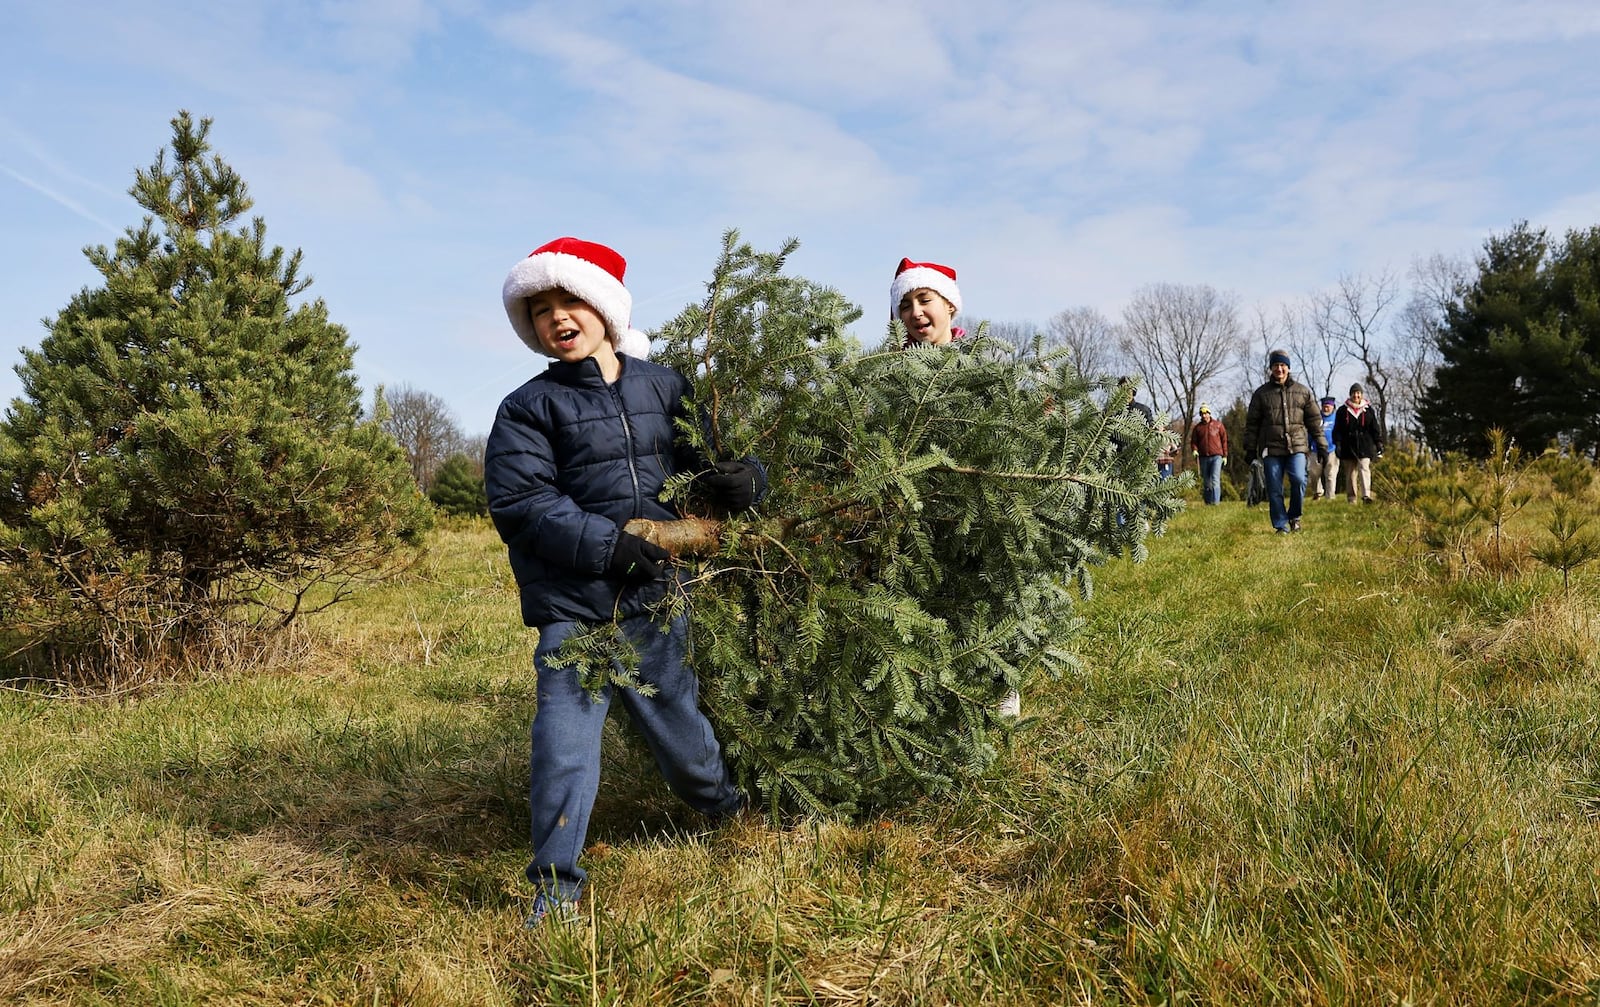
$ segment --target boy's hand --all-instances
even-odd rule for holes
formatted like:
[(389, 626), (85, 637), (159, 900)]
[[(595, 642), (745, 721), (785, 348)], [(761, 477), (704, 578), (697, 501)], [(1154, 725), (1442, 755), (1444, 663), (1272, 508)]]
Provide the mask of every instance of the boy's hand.
[(710, 471), (702, 475), (699, 481), (711, 503), (733, 513), (744, 511), (753, 505), (765, 483), (765, 477), (760, 467), (748, 461), (725, 461), (716, 463)]
[(640, 537), (627, 532), (620, 532), (608, 565), (608, 574), (626, 582), (640, 584), (652, 582), (664, 576), (666, 565), (672, 556), (668, 551)]

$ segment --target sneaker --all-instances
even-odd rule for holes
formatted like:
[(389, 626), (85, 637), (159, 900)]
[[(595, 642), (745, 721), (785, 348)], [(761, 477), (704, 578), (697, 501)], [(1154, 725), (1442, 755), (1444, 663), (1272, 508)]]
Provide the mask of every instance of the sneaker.
[(1371, 496), (1366, 496), (1362, 499), (1364, 503), (1370, 504), (1374, 503), (1374, 498)]
[(1299, 519), (1295, 519), (1290, 522), (1289, 529), (1291, 532), (1298, 533), (1301, 529), (1301, 523)]
[(1019, 719), (1021, 715), (1020, 693), (1012, 690), (996, 707), (996, 714), (1001, 718)]
[(581, 913), (577, 900), (563, 899), (540, 892), (535, 898), (532, 909), (525, 922), (525, 929), (535, 929), (547, 920), (560, 925), (573, 925), (581, 921)]
[(1274, 530), (1276, 534), (1285, 535), (1289, 534), (1290, 532), (1289, 528), (1285, 526), (1286, 527), (1275, 527)]

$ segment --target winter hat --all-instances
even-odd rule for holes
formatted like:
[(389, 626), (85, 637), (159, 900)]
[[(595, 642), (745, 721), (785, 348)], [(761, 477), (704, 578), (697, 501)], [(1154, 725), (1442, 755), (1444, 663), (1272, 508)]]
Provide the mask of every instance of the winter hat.
[(1320, 401), (1322, 405), (1334, 405), (1338, 402), (1333, 396), (1322, 397)]
[(1199, 408), (1199, 413), (1203, 415), (1207, 415), (1211, 414), (1211, 410), (1208, 404), (1202, 403)]
[(649, 356), (649, 337), (630, 327), (632, 296), (623, 284), (626, 263), (622, 256), (607, 246), (571, 237), (562, 237), (537, 248), (511, 270), (503, 285), (502, 298), (510, 322), (521, 340), (535, 352), (544, 353), (525, 303), (527, 298), (553, 288), (564, 289), (588, 303), (603, 319), (609, 339), (616, 351), (640, 359)]
[(1350, 396), (1359, 393), (1364, 394), (1364, 390), (1361, 384), (1355, 383), (1350, 386), (1349, 392)]
[(1274, 349), (1269, 354), (1268, 361), (1269, 365), (1282, 364), (1287, 367), (1291, 365), (1290, 357), (1287, 351), (1283, 349)]
[(897, 268), (890, 292), (890, 319), (898, 318), (898, 307), (901, 300), (908, 292), (924, 288), (931, 289), (946, 299), (958, 313), (962, 309), (959, 289), (956, 283), (956, 271), (950, 267), (930, 262), (918, 263), (904, 257)]

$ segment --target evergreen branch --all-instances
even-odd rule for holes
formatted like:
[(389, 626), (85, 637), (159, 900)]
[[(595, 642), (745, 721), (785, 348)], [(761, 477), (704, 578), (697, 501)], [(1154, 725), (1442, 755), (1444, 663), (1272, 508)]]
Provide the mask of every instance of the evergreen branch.
[(1110, 489), (1103, 481), (1088, 478), (1071, 473), (1054, 473), (999, 471), (952, 464), (940, 464), (933, 467), (939, 470), (959, 474), (998, 479), (1032, 481), (1053, 483), (1066, 482), (1104, 489)]
[(719, 384), (714, 379), (713, 358), (714, 334), (719, 304), (719, 296), (723, 288), (733, 245), (737, 238), (737, 232), (731, 230), (725, 233), (723, 254), (715, 271), (706, 306), (705, 339), (701, 362), (706, 374), (713, 377), (709, 384), (712, 398), (708, 421), (711, 433), (713, 457), (722, 457), (722, 441), (720, 425), (720, 409), (721, 393)]

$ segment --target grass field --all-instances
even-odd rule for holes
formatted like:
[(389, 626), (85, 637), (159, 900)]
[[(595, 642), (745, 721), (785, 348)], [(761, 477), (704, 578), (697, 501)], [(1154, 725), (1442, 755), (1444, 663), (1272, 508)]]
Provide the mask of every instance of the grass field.
[(1312, 503), (1301, 535), (1273, 536), (1263, 509), (1191, 507), (1138, 565), (1121, 561), (1100, 572), (1081, 641), (1082, 674), (1026, 690), (1027, 720), (989, 781), (870, 822), (742, 823), (709, 832), (667, 794), (635, 746), (613, 739), (586, 858), (592, 882), (581, 925), (526, 931), (526, 735), (532, 712), (531, 633), (521, 628), (503, 554), (487, 524), (445, 527), (416, 571), (314, 620), (295, 654), (271, 673), (226, 674), (110, 699), (65, 699), (7, 690), (0, 707), (0, 1002), (27, 1004), (759, 1004), (1130, 1003), (1493, 1004), (1594, 1003), (1600, 996), (1600, 654), (1596, 573), (1579, 573), (1569, 594), (1549, 570), (1455, 581), (1428, 576), (1390, 507)]

